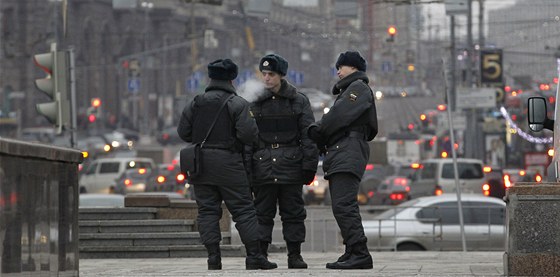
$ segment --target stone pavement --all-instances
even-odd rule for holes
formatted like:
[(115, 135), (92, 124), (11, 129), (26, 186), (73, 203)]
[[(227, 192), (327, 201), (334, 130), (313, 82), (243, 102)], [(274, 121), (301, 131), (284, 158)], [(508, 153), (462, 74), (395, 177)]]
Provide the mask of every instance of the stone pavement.
[(285, 253), (271, 253), (268, 259), (279, 264), (279, 269), (249, 271), (245, 270), (244, 258), (236, 257), (223, 257), (223, 271), (207, 271), (206, 258), (176, 258), (154, 259), (80, 259), (80, 276), (174, 276), (396, 276), (502, 276), (504, 271), (503, 266), (503, 252), (429, 252), (371, 252), (374, 259), (374, 268), (370, 270), (330, 270), (325, 268), (326, 262), (331, 262), (337, 259), (342, 253), (328, 252), (304, 252), (303, 257), (309, 265), (309, 269), (287, 269), (287, 258)]

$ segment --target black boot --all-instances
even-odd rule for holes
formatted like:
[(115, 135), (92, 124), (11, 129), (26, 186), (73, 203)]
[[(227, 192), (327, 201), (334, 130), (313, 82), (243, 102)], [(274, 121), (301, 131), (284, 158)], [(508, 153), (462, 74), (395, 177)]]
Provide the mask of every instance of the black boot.
[(327, 268), (329, 268), (335, 265), (335, 263), (340, 262), (346, 261), (351, 255), (352, 251), (352, 247), (349, 245), (345, 245), (345, 253), (338, 258), (336, 262), (328, 263), (327, 264)]
[(222, 269), (221, 256), (221, 252), (220, 247), (218, 243), (214, 243), (216, 244), (209, 244), (204, 246), (206, 247), (208, 254), (208, 261), (207, 259), (208, 266), (208, 270), (220, 270)]
[(268, 252), (269, 242), (265, 241), (259, 241), (260, 247), (260, 253), (266, 258), (268, 258)]
[(245, 244), (247, 254), (246, 261), (246, 270), (265, 269), (272, 269), (277, 268), (277, 264), (269, 262), (261, 253), (260, 248), (260, 241), (256, 241)]
[(373, 269), (373, 261), (371, 256), (368, 250), (366, 242), (360, 242), (352, 245), (351, 253), (347, 260), (340, 262), (328, 263), (326, 267), (330, 269)]
[(301, 255), (301, 242), (287, 242), (288, 256), (288, 268), (293, 269), (303, 269), (308, 268), (308, 266), (304, 261)]

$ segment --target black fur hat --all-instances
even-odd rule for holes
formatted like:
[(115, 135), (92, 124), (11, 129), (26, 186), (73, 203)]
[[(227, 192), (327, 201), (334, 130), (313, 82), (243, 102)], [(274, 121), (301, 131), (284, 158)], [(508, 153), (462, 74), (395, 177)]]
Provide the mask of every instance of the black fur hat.
[(287, 73), (288, 66), (288, 62), (282, 57), (276, 54), (270, 54), (261, 58), (259, 65), (259, 71), (268, 70), (279, 73), (280, 75), (285, 76)]
[(233, 80), (237, 77), (238, 73), (238, 68), (236, 64), (230, 59), (219, 59), (208, 64), (208, 74), (209, 78), (219, 80)]
[(345, 65), (354, 67), (361, 71), (365, 72), (366, 70), (366, 63), (365, 59), (361, 56), (359, 52), (355, 51), (346, 51), (345, 53), (341, 53), (338, 58), (336, 63), (336, 67), (337, 69), (341, 66)]

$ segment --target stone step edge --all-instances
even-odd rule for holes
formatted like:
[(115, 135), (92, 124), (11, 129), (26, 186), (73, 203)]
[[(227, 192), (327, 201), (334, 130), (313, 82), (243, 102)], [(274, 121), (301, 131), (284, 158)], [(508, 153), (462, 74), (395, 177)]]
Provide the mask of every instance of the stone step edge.
[[(79, 233), (79, 240), (109, 239), (143, 239), (152, 238), (156, 239), (167, 238), (200, 238), (199, 232), (196, 231), (192, 232), (164, 232), (132, 233)], [(222, 232), (221, 234), (222, 238), (231, 238), (231, 232)]]
[(142, 219), (138, 220), (78, 220), (78, 226), (90, 227), (93, 226), (153, 226), (176, 225), (186, 225), (191, 226), (195, 224), (195, 220), (184, 219), (186, 220), (178, 219)]
[(154, 213), (154, 214), (158, 212), (158, 208), (144, 207), (127, 207), (123, 208), (79, 208), (79, 214), (84, 213), (84, 214), (99, 213), (109, 213), (113, 214), (118, 213)]

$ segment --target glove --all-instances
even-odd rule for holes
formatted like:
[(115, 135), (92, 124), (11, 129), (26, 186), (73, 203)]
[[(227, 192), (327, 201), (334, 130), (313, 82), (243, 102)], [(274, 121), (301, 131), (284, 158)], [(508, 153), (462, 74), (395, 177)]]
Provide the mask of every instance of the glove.
[(315, 173), (317, 172), (310, 170), (304, 170), (303, 173), (303, 180), (305, 185), (309, 185), (313, 182), (315, 178)]
[(314, 126), (313, 126), (308, 129), (308, 134), (309, 138), (315, 142), (315, 143), (320, 144), (324, 144), (322, 141), (322, 137), (320, 133), (317, 131), (318, 127)]

